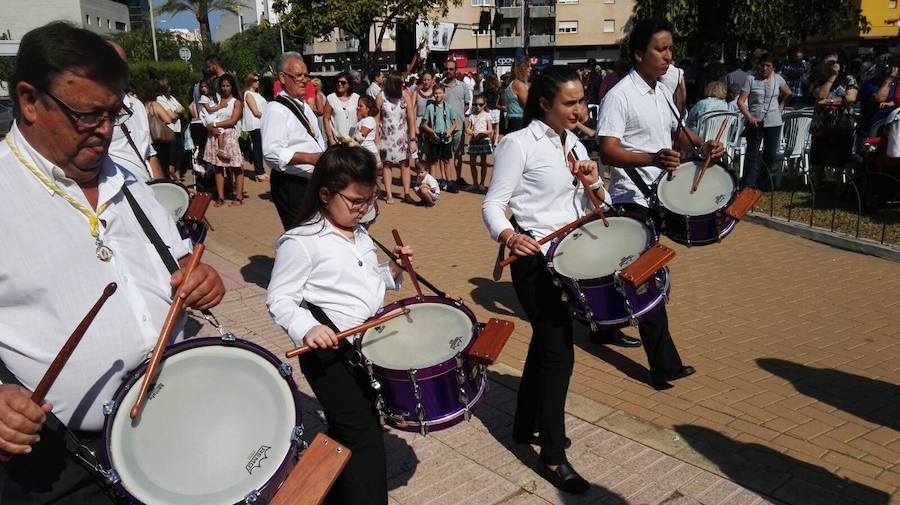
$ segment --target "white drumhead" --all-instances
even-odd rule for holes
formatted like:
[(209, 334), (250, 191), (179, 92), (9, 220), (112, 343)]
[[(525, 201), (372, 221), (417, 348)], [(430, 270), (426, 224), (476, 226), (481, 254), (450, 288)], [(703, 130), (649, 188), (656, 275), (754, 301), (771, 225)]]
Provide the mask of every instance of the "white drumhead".
[(628, 265), (638, 258), (648, 247), (652, 238), (651, 230), (638, 220), (622, 216), (608, 216), (609, 228), (605, 227), (601, 219), (593, 220), (574, 230), (564, 237), (555, 250), (551, 259), (554, 271), (566, 277), (576, 279), (591, 279), (610, 275)]
[(171, 212), (175, 220), (181, 219), (186, 212), (190, 203), (190, 196), (186, 188), (179, 184), (171, 182), (160, 181), (156, 181), (149, 184), (156, 198), (162, 206)]
[(367, 224), (373, 221), (377, 218), (379, 210), (376, 202), (370, 206), (368, 211), (363, 216), (360, 220), (360, 224)]
[(222, 505), (241, 502), (249, 492), (261, 488), (276, 472), (290, 450), (292, 432), (297, 421), (295, 404), (291, 388), (273, 364), (255, 353), (238, 347), (211, 345), (182, 351), (163, 361), (156, 385), (148, 397), (137, 424), (133, 426), (129, 414), (140, 386), (140, 380), (130, 389), (116, 411), (110, 432), (109, 453), (113, 469), (118, 472), (122, 484), (135, 498), (145, 503)]
[(735, 188), (734, 181), (726, 169), (718, 165), (710, 165), (707, 170), (695, 193), (690, 192), (693, 183), (702, 168), (703, 162), (691, 162), (682, 164), (674, 173), (673, 178), (670, 182), (665, 176), (661, 178), (657, 191), (657, 195), (661, 204), (667, 209), (680, 215), (695, 216), (713, 213), (726, 206), (733, 194)]
[(383, 368), (395, 370), (422, 369), (442, 363), (452, 358), (468, 346), (473, 334), (473, 322), (464, 311), (450, 305), (438, 303), (419, 303), (406, 306), (411, 311), (408, 315), (395, 318), (382, 325), (367, 330), (362, 337), (362, 354), (373, 363)]

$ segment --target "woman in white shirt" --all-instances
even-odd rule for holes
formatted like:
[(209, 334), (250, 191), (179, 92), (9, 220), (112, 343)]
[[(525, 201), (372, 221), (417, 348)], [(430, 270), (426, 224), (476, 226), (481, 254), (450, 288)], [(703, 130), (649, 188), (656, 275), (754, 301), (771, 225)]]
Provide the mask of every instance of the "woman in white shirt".
[(342, 72), (337, 75), (336, 86), (336, 91), (326, 97), (323, 114), (323, 121), (324, 129), (329, 145), (339, 143), (341, 137), (353, 137), (357, 122), (357, 104), (360, 96), (351, 90), (349, 74)]
[[(316, 164), (310, 181), (309, 194), (316, 197), (305, 199), (299, 213), (298, 224), (279, 238), (276, 245), (276, 258), (267, 293), (267, 306), (273, 318), (297, 345), (307, 345), (314, 350), (299, 357), (301, 369), (323, 407), (330, 435), (353, 451), (350, 461), (329, 493), (328, 503), (352, 505), (387, 505), (386, 458), (381, 428), (367, 374), (362, 368), (351, 364), (355, 351), (350, 342), (335, 338), (336, 333), (361, 324), (382, 306), (386, 287), (399, 290), (402, 269), (394, 262), (378, 263), (375, 246), (364, 227), (358, 223), (376, 199), (376, 170), (374, 157), (361, 147), (346, 147), (338, 145), (327, 149)], [(396, 246), (395, 254), (412, 254), (411, 248)]]
[(260, 121), (267, 102), (265, 98), (259, 93), (260, 85), (260, 78), (258, 74), (250, 74), (245, 81), (245, 90), (243, 94), (244, 104), (242, 122), (242, 130), (250, 133), (250, 150), (255, 172), (254, 181), (265, 181), (269, 179), (265, 172), (263, 161)]
[[(543, 71), (531, 85), (525, 110), (526, 127), (506, 135), (497, 147), (492, 181), (482, 208), (483, 218), (492, 238), (506, 245), (512, 253), (523, 258), (511, 265), (511, 274), (518, 298), (533, 328), (533, 333), (519, 389), (513, 432), (514, 442), (540, 444), (544, 476), (559, 489), (572, 493), (584, 493), (590, 486), (568, 463), (565, 452), (569, 442), (565, 435), (564, 410), (569, 381), (574, 366), (573, 325), (568, 306), (562, 300), (562, 289), (554, 284), (542, 254), (549, 246), (539, 246), (537, 240), (584, 215), (589, 206), (583, 184), (573, 182), (575, 172), (585, 175), (598, 198), (608, 201), (595, 162), (588, 159), (587, 151), (571, 131), (581, 117), (585, 102), (583, 86), (574, 69), (555, 65)], [(513, 222), (506, 218), (507, 206), (512, 212)]]
[(184, 111), (183, 107), (179, 102), (171, 93), (171, 84), (167, 78), (163, 78), (158, 81), (158, 95), (155, 100), (165, 109), (174, 115), (174, 121), (167, 124), (168, 128), (176, 135), (174, 141), (170, 143), (168, 153), (158, 156), (167, 163), (161, 166), (166, 171), (171, 179), (176, 180), (184, 173), (185, 166), (182, 162), (184, 147), (184, 140), (182, 130), (181, 117)]

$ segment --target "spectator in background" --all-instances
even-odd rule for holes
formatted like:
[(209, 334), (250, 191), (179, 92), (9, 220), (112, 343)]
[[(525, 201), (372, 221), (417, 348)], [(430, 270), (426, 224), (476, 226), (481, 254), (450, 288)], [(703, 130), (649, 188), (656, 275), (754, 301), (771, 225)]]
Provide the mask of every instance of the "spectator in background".
[(796, 49), (792, 52), (792, 56), (781, 66), (781, 73), (787, 84), (793, 92), (789, 106), (802, 106), (806, 104), (806, 95), (807, 79), (810, 68), (810, 63), (804, 58), (804, 54), (800, 49)]
[(464, 83), (456, 78), (457, 66), (455, 60), (447, 60), (444, 65), (445, 73), (445, 104), (460, 121), (454, 133), (451, 145), (453, 153), (452, 163), (455, 168), (456, 182), (448, 183), (447, 192), (454, 193), (459, 192), (459, 186), (466, 186), (466, 181), (462, 178), (461, 174), (465, 142), (465, 137), (461, 123), (470, 104), (471, 91)]
[(207, 142), (203, 156), (204, 161), (212, 165), (214, 169), (215, 183), (218, 197), (215, 206), (220, 206), (224, 205), (225, 183), (225, 174), (227, 170), (234, 179), (233, 191), (234, 195), (230, 206), (243, 205), (243, 159), (238, 142), (237, 126), (242, 117), (243, 109), (242, 101), (234, 96), (237, 89), (237, 82), (231, 74), (224, 74), (219, 80), (219, 92), (222, 108), (216, 113), (221, 117), (227, 117), (224, 121), (214, 120), (207, 126), (211, 135), (215, 135), (217, 131), (221, 129), (224, 142), (222, 149), (217, 149), (217, 143), (213, 141)]
[(376, 167), (381, 168), (382, 166), (376, 142), (377, 126), (375, 118), (377, 111), (377, 105), (375, 100), (365, 94), (358, 99), (356, 112), (357, 124), (354, 130), (353, 138), (359, 145), (373, 154), (376, 159)]
[(334, 145), (340, 142), (340, 138), (350, 138), (354, 136), (357, 123), (357, 107), (360, 96), (352, 91), (349, 73), (343, 72), (337, 75), (335, 91), (326, 97), (323, 114), (323, 128), (329, 145)]
[(412, 204), (416, 202), (411, 195), (411, 175), (409, 161), (417, 150), (415, 115), (416, 104), (413, 94), (406, 92), (400, 73), (393, 72), (385, 79), (383, 88), (377, 99), (377, 108), (381, 114), (380, 132), (383, 169), (383, 180), (386, 192), (385, 197), (386, 204), (393, 204), (392, 183), (393, 176), (392, 169), (399, 166), (401, 174), (403, 201)]
[(164, 108), (160, 103), (156, 101), (157, 89), (148, 91), (142, 95), (144, 107), (147, 112), (150, 131), (150, 136), (153, 148), (157, 154), (158, 161), (164, 178), (170, 178), (169, 168), (173, 146), (172, 145), (175, 141), (175, 136), (167, 126), (178, 120), (178, 116), (174, 113)]
[(507, 87), (503, 90), (503, 97), (506, 108), (507, 125), (506, 134), (522, 129), (525, 125), (524, 118), (524, 106), (527, 102), (529, 86), (529, 82), (532, 71), (530, 63), (526, 58), (519, 58), (514, 62), (512, 70), (512, 79)]
[(704, 92), (705, 97), (696, 103), (691, 109), (686, 118), (686, 124), (692, 131), (699, 131), (700, 118), (705, 114), (711, 112), (724, 111), (728, 111), (728, 105), (725, 99), (727, 92), (725, 85), (719, 81), (713, 81), (706, 84)]
[(598, 87), (596, 103), (600, 104), (606, 95), (621, 79), (628, 72), (626, 62), (622, 60), (617, 60), (614, 64), (613, 68), (607, 71), (602, 81)]
[(859, 136), (864, 139), (868, 137), (873, 123), (886, 117), (897, 104), (894, 100), (896, 89), (896, 82), (898, 75), (898, 67), (896, 63), (881, 62), (875, 65), (873, 77), (864, 84), (859, 94), (861, 107), (858, 125)]
[(431, 157), (429, 142), (429, 136), (424, 133), (420, 128), (428, 104), (433, 101), (434, 85), (434, 76), (430, 71), (424, 70), (421, 75), (419, 84), (414, 92), (416, 106), (415, 113), (416, 118), (417, 142), (419, 156), (418, 163), (423, 164), (428, 168), (430, 173), (434, 167), (434, 161)]
[[(472, 103), (472, 112), (466, 120), (466, 132), (470, 137), (468, 148), (468, 153), (470, 157), (470, 168), (472, 176), (474, 191), (482, 193), (486, 192), (485, 182), (486, 172), (486, 161), (487, 155), (493, 153), (491, 139), (492, 135), (491, 116), (486, 110), (486, 101), (484, 95), (476, 95)], [(476, 160), (480, 156), (480, 175), (476, 167)]]
[(376, 69), (370, 73), (370, 84), (366, 90), (366, 94), (376, 100), (381, 91), (385, 80), (385, 74), (380, 70)]
[(839, 57), (835, 52), (824, 56), (819, 72), (819, 76), (812, 86), (812, 98), (820, 105), (836, 104), (841, 105), (853, 105), (857, 100), (859, 88), (856, 78), (846, 71), (846, 65), (842, 63)]
[(732, 64), (732, 71), (723, 76), (720, 80), (726, 85), (726, 89), (731, 88), (734, 84), (742, 88), (743, 87), (747, 79), (751, 74), (750, 71), (752, 70), (753, 62), (752, 58), (749, 56), (739, 62), (736, 59)]
[(307, 102), (310, 106), (316, 116), (319, 129), (319, 131), (324, 131), (324, 122), (323, 117), (326, 98), (322, 90), (324, 85), (319, 77), (310, 79), (308, 87), (312, 87), (312, 92), (308, 91)]
[(581, 80), (585, 91), (585, 97), (588, 104), (599, 104), (598, 93), (602, 81), (602, 77), (597, 68), (597, 64), (595, 59), (591, 58), (586, 63), (582, 70)]
[(351, 88), (353, 92), (360, 96), (366, 95), (366, 91), (367, 87), (363, 79), (362, 73), (356, 70), (351, 70), (349, 73), (351, 80)]
[(432, 163), (432, 173), (436, 175), (440, 189), (446, 189), (450, 183), (452, 157), (452, 139), (455, 130), (461, 128), (462, 118), (456, 116), (450, 108), (445, 103), (445, 90), (442, 84), (436, 83), (434, 87), (433, 100), (427, 104), (426, 109), (420, 129), (429, 139), (430, 152), (428, 158)]
[(168, 127), (173, 133), (175, 138), (169, 145), (169, 151), (165, 157), (168, 164), (162, 166), (163, 170), (167, 172), (171, 180), (178, 180), (183, 177), (185, 171), (182, 161), (184, 150), (184, 142), (182, 124), (181, 120), (184, 109), (177, 99), (172, 95), (170, 82), (166, 77), (157, 82), (158, 87), (156, 100), (160, 105), (174, 116), (172, 122), (168, 123)]
[(246, 79), (243, 95), (242, 130), (248, 132), (250, 137), (250, 149), (251, 157), (254, 168), (254, 175), (250, 180), (259, 181), (265, 181), (269, 179), (265, 172), (263, 160), (260, 121), (267, 103), (266, 99), (259, 93), (260, 85), (260, 78), (258, 74), (250, 74)]
[(728, 105), (728, 111), (731, 112), (740, 113), (740, 109), (738, 105), (738, 99), (741, 92), (742, 86), (735, 83), (729, 86), (726, 93), (726, 101)]
[(764, 148), (763, 157), (767, 164), (770, 174), (776, 174), (776, 187), (780, 187), (782, 173), (778, 153), (781, 129), (783, 124), (782, 115), (784, 104), (791, 95), (791, 91), (782, 77), (774, 72), (774, 63), (771, 53), (763, 53), (758, 57), (757, 72), (747, 78), (738, 101), (738, 105), (745, 119), (745, 130), (747, 138), (747, 159), (742, 180), (742, 186), (756, 188), (758, 184), (760, 145)]
[(500, 95), (500, 82), (496, 74), (490, 73), (484, 81), (484, 96), (486, 103), (487, 110), (491, 118), (491, 130), (492, 134), (491, 139), (492, 146), (496, 146), (500, 138), (499, 126), (501, 118), (501, 113), (499, 101)]

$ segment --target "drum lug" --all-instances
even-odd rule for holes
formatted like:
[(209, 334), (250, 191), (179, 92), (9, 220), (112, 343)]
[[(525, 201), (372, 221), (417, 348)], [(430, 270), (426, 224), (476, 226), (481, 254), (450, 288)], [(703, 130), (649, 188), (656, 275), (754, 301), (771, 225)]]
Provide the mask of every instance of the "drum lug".
[[(365, 367), (368, 374), (370, 378), (370, 386), (374, 391), (379, 392), (381, 389), (381, 385), (379, 381), (375, 377), (373, 371), (371, 362), (369, 360), (365, 360)], [(361, 352), (359, 357), (362, 357)]]
[(416, 403), (416, 412), (419, 424), (420, 432), (421, 436), (427, 436), (428, 429), (425, 420), (425, 413), (424, 406), (420, 403)]
[(458, 298), (453, 301), (453, 303), (458, 307), (460, 307), (464, 306), (464, 301), (460, 298)]
[(723, 216), (721, 210), (717, 210), (715, 215), (716, 233), (716, 242), (719, 243), (721, 242), (721, 237), (723, 221)]
[(115, 400), (111, 400), (103, 404), (102, 410), (104, 415), (108, 416), (112, 414), (116, 411), (117, 405)]
[(294, 442), (299, 443), (302, 441), (302, 437), (304, 433), (304, 427), (302, 424), (298, 426), (295, 426), (292, 432), (291, 441)]
[[(553, 285), (557, 287), (561, 287), (561, 282), (558, 277), (553, 277), (552, 280)], [(548, 263), (548, 268), (553, 264)]]
[(567, 303), (569, 299), (569, 298), (568, 294), (564, 291), (562, 291), (560, 297), (562, 302)]
[(292, 376), (292, 366), (286, 363), (282, 362), (279, 366), (279, 370), (282, 376), (284, 377), (288, 377)]
[(691, 232), (691, 221), (690, 217), (685, 217), (685, 240), (688, 247), (692, 247)]
[(600, 331), (600, 327), (597, 323), (592, 320), (589, 322), (591, 332), (596, 332)]
[(226, 331), (225, 332), (221, 334), (221, 340), (226, 344), (231, 344), (235, 342), (237, 338), (233, 333)]
[(112, 469), (102, 471), (107, 480), (111, 485), (116, 485), (120, 481), (120, 477), (116, 470)]
[(402, 411), (383, 406), (383, 399), (382, 401), (382, 409), (379, 409), (379, 412), (382, 412), (382, 418), (387, 418), (391, 420), (399, 427), (404, 427), (408, 424), (406, 417), (410, 415), (410, 413), (406, 411)]
[(260, 496), (260, 494), (258, 490), (253, 490), (245, 496), (243, 502), (246, 504), (256, 503), (258, 500)]

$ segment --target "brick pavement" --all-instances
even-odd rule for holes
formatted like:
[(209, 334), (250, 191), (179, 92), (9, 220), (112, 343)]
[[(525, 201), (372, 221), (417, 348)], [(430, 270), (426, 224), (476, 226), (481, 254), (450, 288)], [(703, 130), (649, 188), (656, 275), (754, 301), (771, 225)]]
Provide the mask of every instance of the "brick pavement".
[[(656, 392), (646, 384), (649, 378), (642, 349), (605, 348), (589, 344), (584, 330), (576, 335), (576, 364), (567, 411), (574, 445), (569, 455), (597, 486), (589, 499), (564, 503), (751, 503), (759, 498), (745, 487), (787, 503), (900, 503), (900, 422), (897, 354), (898, 298), (892, 294), (900, 284), (900, 265), (839, 250), (754, 225), (742, 224), (720, 245), (691, 249), (675, 245), (678, 255), (671, 265), (673, 289), (669, 311), (672, 331), (685, 362), (698, 367), (698, 375), (677, 382), (672, 390)], [(482, 321), (496, 315), (513, 320), (518, 325), (496, 368), (487, 404), (473, 422), (426, 438), (390, 431), (392, 499), (395, 503), (454, 503), (470, 500), (473, 491), (496, 503), (545, 503), (564, 499), (518, 460), (534, 456), (508, 443), (514, 392), (530, 335), (506, 272), (497, 284), (489, 279), (497, 247), (488, 240), (480, 219), (479, 194), (446, 195), (433, 210), (399, 204), (385, 206), (371, 233), (387, 244), (394, 226), (416, 250), (416, 270), (453, 297), (461, 297)], [(241, 332), (276, 350), (286, 347), (288, 341), (264, 313), (264, 292), (280, 227), (271, 203), (258, 197), (268, 186), (250, 183), (251, 198), (244, 207), (212, 209), (209, 215), (217, 229), (208, 237), (208, 247), (232, 267), (228, 300), (222, 308)]]

